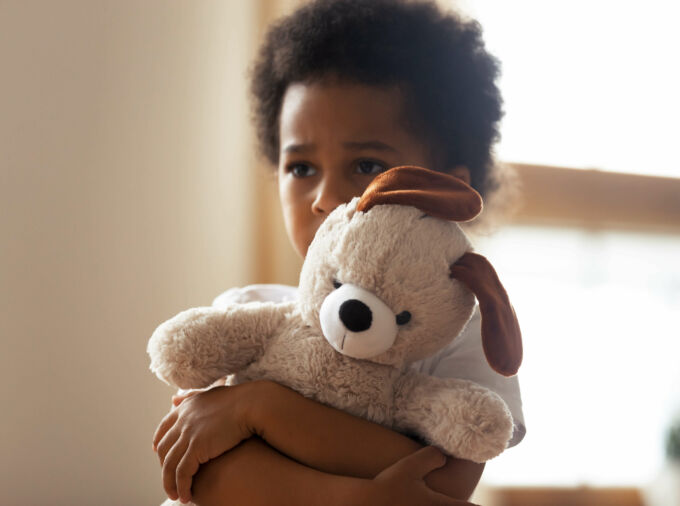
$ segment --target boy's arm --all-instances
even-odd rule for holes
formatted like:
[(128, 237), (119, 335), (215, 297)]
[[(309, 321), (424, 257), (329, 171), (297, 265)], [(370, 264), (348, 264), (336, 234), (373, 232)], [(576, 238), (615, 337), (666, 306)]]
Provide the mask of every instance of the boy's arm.
[[(273, 382), (263, 381), (253, 385), (259, 390), (254, 396), (260, 402), (253, 402), (245, 415), (252, 431), (273, 447), (290, 457), (304, 464), (328, 473), (365, 478), (372, 478), (397, 461), (421, 448), (420, 444), (401, 434), (369, 421), (311, 400), (290, 389)], [(449, 457), (446, 466), (429, 476), (427, 481), (433, 488), (453, 497), (468, 498), (474, 489), (484, 466)], [(458, 483), (458, 472), (468, 477), (477, 476), (473, 483)]]
[[(419, 444), (400, 434), (373, 423), (312, 401), (289, 389), (272, 382), (262, 381), (248, 384), (247, 407), (243, 412), (245, 421), (251, 432), (258, 435), (273, 447), (297, 462), (326, 473), (371, 479), (396, 462), (419, 449)], [(481, 475), (483, 465), (447, 457), (446, 465), (428, 475), (426, 481), (431, 488), (452, 497), (466, 499), (471, 495)], [(196, 491), (200, 492), (212, 486), (221, 487), (222, 480), (206, 480), (197, 478)], [(232, 457), (250, 458), (247, 445)], [(264, 484), (271, 483), (259, 473), (252, 480), (262, 479)], [(309, 483), (324, 488), (323, 482)], [(229, 475), (222, 477), (231, 482)]]
[(372, 480), (328, 474), (305, 466), (281, 454), (258, 438), (253, 437), (232, 450), (202, 466), (194, 481), (192, 502), (198, 506), (225, 506), (235, 504), (247, 504), (251, 506), (289, 505), (358, 506), (413, 506), (472, 506), (469, 502), (452, 499), (429, 489), (422, 479), (424, 475), (443, 464), (445, 457), (433, 447), (424, 448), (401, 460)]

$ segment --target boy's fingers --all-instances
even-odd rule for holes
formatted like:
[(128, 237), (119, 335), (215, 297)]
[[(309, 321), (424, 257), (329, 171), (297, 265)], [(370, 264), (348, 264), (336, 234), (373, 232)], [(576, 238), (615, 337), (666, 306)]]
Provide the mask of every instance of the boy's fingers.
[(433, 506), (478, 506), (474, 504), (463, 500), (457, 500), (443, 494), (432, 491), (431, 494), (431, 499), (427, 503)]
[(163, 466), (167, 457), (167, 455), (170, 451), (176, 444), (181, 435), (181, 431), (178, 428), (174, 427), (166, 433), (157, 446), (157, 453), (161, 466)]
[(187, 438), (180, 437), (172, 447), (168, 453), (163, 463), (162, 476), (164, 490), (170, 499), (177, 500), (178, 498), (176, 479), (176, 469), (179, 462), (186, 452), (189, 443)]
[(156, 430), (153, 437), (153, 448), (155, 452), (160, 441), (166, 433), (174, 424), (176, 420), (178, 415), (176, 410), (171, 410), (162, 420)]
[(433, 500), (432, 505), (435, 506), (479, 506), (472, 503), (466, 501), (453, 499), (440, 493), (443, 497), (439, 500)]
[(427, 446), (400, 460), (393, 467), (393, 472), (407, 476), (411, 478), (417, 478), (421, 479), (426, 475), (433, 470), (443, 466), (446, 462), (446, 457), (436, 448), (432, 446)]
[(187, 449), (176, 468), (176, 475), (177, 491), (180, 501), (185, 502), (189, 502), (191, 499), (191, 488), (193, 476), (195, 475), (199, 468), (200, 463), (193, 449), (190, 443)]

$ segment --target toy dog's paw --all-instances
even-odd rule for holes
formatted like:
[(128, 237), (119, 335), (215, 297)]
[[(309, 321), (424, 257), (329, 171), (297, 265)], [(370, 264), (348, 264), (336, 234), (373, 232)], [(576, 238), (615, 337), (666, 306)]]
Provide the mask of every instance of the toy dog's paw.
[(152, 335), (147, 346), (147, 351), (151, 359), (150, 369), (163, 381), (181, 388), (201, 388), (207, 386), (216, 379), (224, 375), (222, 371), (213, 370), (210, 363), (213, 352), (207, 343), (212, 333), (210, 321), (219, 310), (207, 307), (190, 309), (182, 312), (159, 326)]
[(459, 423), (457, 429), (453, 430), (446, 424), (440, 424), (434, 432), (434, 440), (447, 451), (459, 458), (481, 463), (499, 455), (506, 448), (508, 441), (512, 438), (513, 426), (512, 417), (505, 403), (496, 393), (478, 386), (470, 391), (465, 403), (460, 406), (458, 415)]

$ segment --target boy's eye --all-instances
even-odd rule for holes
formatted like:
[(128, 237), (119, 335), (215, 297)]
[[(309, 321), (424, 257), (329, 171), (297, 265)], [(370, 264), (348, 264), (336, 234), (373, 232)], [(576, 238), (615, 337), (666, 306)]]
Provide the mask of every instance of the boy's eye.
[(293, 174), (294, 177), (301, 178), (312, 176), (316, 174), (316, 169), (307, 164), (302, 163), (298, 163), (292, 165), (288, 167), (288, 171)]
[(357, 172), (361, 174), (377, 174), (386, 170), (386, 166), (376, 161), (368, 160), (360, 160), (357, 165)]

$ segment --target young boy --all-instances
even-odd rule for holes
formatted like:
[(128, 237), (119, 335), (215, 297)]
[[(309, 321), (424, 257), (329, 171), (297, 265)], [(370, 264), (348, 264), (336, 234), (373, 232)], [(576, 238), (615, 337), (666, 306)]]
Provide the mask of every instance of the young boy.
[[(304, 256), (319, 225), (336, 206), (360, 194), (376, 174), (397, 165), (416, 165), (451, 173), (471, 184), (485, 197), (495, 188), (491, 151), (501, 113), (501, 100), (495, 81), (498, 73), (496, 61), (485, 51), (478, 25), (438, 11), (434, 4), (393, 0), (320, 0), (304, 6), (270, 30), (254, 69), (252, 86), (258, 135), (264, 155), (276, 166), (281, 204), (288, 235), (299, 254)], [(273, 382), (253, 382), (174, 398), (175, 408), (163, 419), (153, 440), (163, 467), (163, 483), (169, 497), (204, 505), (239, 504), (409, 505), (466, 504), (483, 471), (483, 465), (442, 456), (435, 448), (424, 448), (404, 435), (317, 403)], [(524, 433), (517, 379), (505, 379), (488, 368), (481, 347), (478, 313), (465, 330), (444, 352), (415, 365), (422, 371), (439, 376), (452, 376), (473, 380), (497, 391), (509, 406), (515, 419), (515, 433), (511, 445), (518, 444)], [(214, 302), (218, 305), (226, 301), (281, 300), (295, 296), (295, 288), (276, 285), (261, 285), (227, 291)]]

